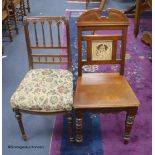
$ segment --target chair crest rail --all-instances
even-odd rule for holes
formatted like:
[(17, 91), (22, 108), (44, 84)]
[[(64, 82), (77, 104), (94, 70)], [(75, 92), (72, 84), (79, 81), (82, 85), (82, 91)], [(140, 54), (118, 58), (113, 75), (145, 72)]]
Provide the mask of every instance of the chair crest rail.
[(102, 15), (102, 10), (98, 9), (94, 9), (88, 10), (89, 11), (83, 13), (78, 19), (77, 24), (79, 26), (87, 26), (85, 25), (90, 26), (109, 25), (116, 25), (114, 26), (123, 25), (129, 25), (128, 19), (121, 11), (114, 9), (109, 9), (111, 8), (107, 9), (103, 12), (103, 13), (107, 15), (108, 16), (100, 16)]

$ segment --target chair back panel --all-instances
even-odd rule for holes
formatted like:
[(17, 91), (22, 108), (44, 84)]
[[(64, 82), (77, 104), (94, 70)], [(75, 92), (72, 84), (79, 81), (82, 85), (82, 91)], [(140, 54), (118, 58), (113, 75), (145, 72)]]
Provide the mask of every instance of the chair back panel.
[(108, 62), (109, 63), (117, 62), (116, 57), (117, 41), (120, 39), (122, 39), (122, 36), (118, 36), (98, 35), (84, 35), (86, 36), (82, 36), (82, 41), (86, 41), (87, 47), (87, 63), (88, 65), (94, 62), (94, 63), (98, 64), (103, 63), (103, 64)]
[[(25, 35), (28, 53), (29, 59), (29, 64), (30, 68), (33, 68), (33, 64), (68, 64), (68, 67), (72, 66), (71, 65), (71, 56), (70, 41), (69, 26), (69, 22), (68, 18), (64, 17), (57, 17), (42, 16), (38, 17), (25, 17), (24, 19), (24, 23)], [(61, 51), (57, 51), (59, 50), (63, 50), (67, 51), (66, 54), (61, 54)], [(58, 52), (53, 52), (56, 51)]]
[[(106, 17), (104, 16), (101, 17), (101, 13), (99, 9), (93, 9), (95, 10), (90, 10), (82, 14), (79, 18), (77, 23), (78, 29), (78, 64), (79, 66), (78, 71), (78, 75), (81, 76), (82, 74), (82, 66), (86, 65), (107, 64), (119, 64), (120, 66), (120, 74), (123, 75), (124, 71), (124, 62), (125, 58), (126, 42), (127, 32), (128, 20), (124, 14), (117, 10), (111, 9), (105, 10), (108, 14)], [(86, 47), (86, 57), (84, 60), (83, 56), (83, 52), (82, 47), (85, 43)], [(97, 35), (96, 31), (100, 31), (101, 32)]]

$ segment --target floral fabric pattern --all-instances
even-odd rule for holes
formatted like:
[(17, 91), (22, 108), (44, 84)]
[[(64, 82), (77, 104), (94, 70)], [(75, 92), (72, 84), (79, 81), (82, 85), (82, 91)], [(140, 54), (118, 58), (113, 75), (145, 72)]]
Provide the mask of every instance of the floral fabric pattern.
[(59, 69), (33, 69), (28, 72), (11, 98), (11, 104), (12, 108), (16, 108), (24, 110), (36, 111), (49, 112), (65, 111), (69, 111), (72, 109), (73, 101), (73, 96), (72, 92), (73, 88), (73, 78), (72, 73), (67, 70)]

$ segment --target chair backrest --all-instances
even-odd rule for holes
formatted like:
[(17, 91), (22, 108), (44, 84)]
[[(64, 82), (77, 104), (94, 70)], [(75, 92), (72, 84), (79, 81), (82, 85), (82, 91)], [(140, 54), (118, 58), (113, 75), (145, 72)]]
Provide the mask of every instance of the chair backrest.
[[(82, 66), (86, 65), (90, 65), (99, 64), (97, 65), (106, 64), (119, 64), (120, 66), (120, 74), (123, 75), (124, 73), (125, 54), (126, 50), (126, 42), (128, 23), (129, 25), (128, 20), (126, 16), (121, 12), (117, 10), (113, 9), (108, 9), (104, 12), (106, 16), (101, 16), (101, 10), (99, 9), (91, 9), (93, 10), (89, 10), (81, 15), (78, 19), (77, 23), (78, 33), (78, 76), (82, 76)], [(86, 49), (86, 58), (83, 58), (83, 53), (82, 46), (85, 45)], [(118, 51), (118, 41), (121, 45), (120, 44), (121, 48), (119, 52)], [(101, 32), (97, 35), (96, 33), (89, 33), (92, 32), (97, 32)]]
[(24, 26), (26, 42), (28, 54), (29, 64), (29, 68), (32, 69), (35, 63), (36, 64), (47, 64), (62, 65), (66, 64), (67, 65), (69, 70), (71, 70), (71, 55), (70, 40), (69, 23), (69, 19), (66, 17), (62, 17), (56, 16), (58, 17), (46, 16), (41, 16), (39, 17), (24, 17)]

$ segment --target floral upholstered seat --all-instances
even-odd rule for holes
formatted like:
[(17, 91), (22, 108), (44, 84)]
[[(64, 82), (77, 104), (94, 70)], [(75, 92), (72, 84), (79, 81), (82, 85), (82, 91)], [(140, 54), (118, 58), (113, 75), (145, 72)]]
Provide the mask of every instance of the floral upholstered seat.
[(27, 73), (25, 77), (22, 81), (14, 94), (12, 95), (11, 100), (11, 105), (13, 109), (19, 109), (32, 111), (49, 112), (66, 111), (70, 111), (72, 108), (73, 101), (72, 92), (73, 86), (72, 81), (72, 73), (67, 70), (57, 69), (32, 69)]

